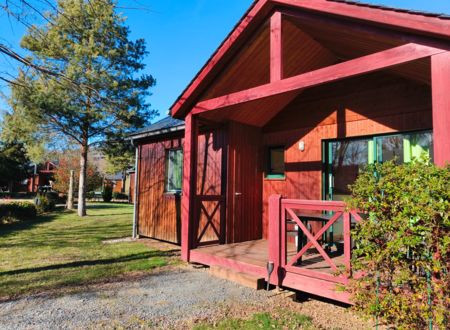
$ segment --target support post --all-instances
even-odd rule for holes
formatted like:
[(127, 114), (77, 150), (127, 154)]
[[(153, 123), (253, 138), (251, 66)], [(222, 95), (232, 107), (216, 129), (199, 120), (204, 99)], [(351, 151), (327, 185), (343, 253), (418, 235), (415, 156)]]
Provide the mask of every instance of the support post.
[(268, 262), (273, 262), (273, 273), (277, 276), (276, 281), (270, 281), (275, 284), (280, 287), (280, 281), (281, 249), (281, 201), (282, 195), (271, 195), (269, 198), (269, 248), (268, 254), (269, 258)]
[(67, 202), (67, 209), (71, 210), (74, 209), (74, 194), (73, 196), (74, 190), (74, 177), (75, 175), (74, 170), (70, 170), (69, 187)]
[(182, 223), (181, 230), (181, 255), (183, 260), (189, 262), (190, 258), (190, 251), (192, 247), (192, 235), (194, 212), (196, 189), (196, 180), (197, 168), (196, 164), (197, 136), (197, 120), (190, 112), (185, 119), (184, 159), (183, 166), (183, 192), (181, 206), (181, 219)]
[(283, 61), (282, 38), (282, 13), (277, 10), (272, 16), (270, 20), (270, 78), (271, 82), (279, 81), (283, 79)]
[(434, 157), (434, 163), (439, 166), (445, 166), (447, 162), (450, 163), (450, 82), (450, 52), (437, 54), (431, 57), (432, 103), (433, 133)]
[(139, 146), (136, 146), (135, 157), (135, 170), (134, 181), (135, 179), (134, 188), (134, 198), (133, 219), (133, 224), (132, 235), (133, 239), (139, 238), (138, 222), (139, 214), (139, 195), (138, 197), (139, 191), (139, 159), (140, 157)]

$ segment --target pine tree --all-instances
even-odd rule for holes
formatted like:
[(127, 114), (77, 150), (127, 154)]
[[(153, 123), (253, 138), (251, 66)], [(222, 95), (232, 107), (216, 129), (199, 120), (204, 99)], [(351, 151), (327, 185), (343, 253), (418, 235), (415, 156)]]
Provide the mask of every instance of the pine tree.
[(144, 40), (131, 41), (129, 28), (125, 25), (125, 20), (116, 10), (116, 2), (111, 0), (59, 0), (55, 12), (48, 14), (46, 25), (30, 28), (22, 40), (21, 46), (29, 51), (33, 62), (50, 69), (52, 74), (46, 74), (39, 71), (22, 71), (12, 87), (12, 107), (22, 120), (30, 120), (39, 131), (57, 133), (69, 138), (78, 144), (81, 150), (78, 201), (78, 216), (86, 215), (85, 201), (87, 164), (89, 148), (93, 143), (98, 143), (108, 136), (121, 136), (132, 127), (140, 127), (156, 113), (150, 109), (145, 99), (150, 94), (148, 89), (156, 83), (152, 75), (138, 74), (145, 66), (142, 61), (147, 53)]

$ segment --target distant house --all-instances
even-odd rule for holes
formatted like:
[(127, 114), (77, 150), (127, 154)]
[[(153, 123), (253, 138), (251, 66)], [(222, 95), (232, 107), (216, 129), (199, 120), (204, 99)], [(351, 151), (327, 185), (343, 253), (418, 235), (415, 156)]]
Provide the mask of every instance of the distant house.
[(30, 193), (35, 193), (39, 191), (39, 189), (44, 188), (51, 189), (52, 183), (54, 180), (54, 176), (56, 172), (57, 166), (57, 162), (53, 161), (47, 161), (42, 164), (34, 164), (30, 165), (30, 172), (32, 173), (27, 180), (26, 191)]
[[(257, 0), (171, 108), (171, 117), (131, 136), (137, 149), (137, 188), (134, 234), (161, 239), (181, 244), (183, 260), (249, 274), (269, 280), (271, 284), (295, 289), (349, 303), (349, 295), (336, 289), (338, 285), (345, 285), (352, 274), (350, 259), (352, 251), (350, 227), (361, 219), (357, 212), (347, 210), (343, 199), (349, 195), (348, 185), (354, 181), (360, 169), (367, 164), (395, 159), (399, 162), (409, 162), (415, 157), (428, 155), (438, 166), (450, 161), (450, 21), (449, 16), (388, 8), (341, 0)], [(337, 270), (346, 270), (336, 277)]]

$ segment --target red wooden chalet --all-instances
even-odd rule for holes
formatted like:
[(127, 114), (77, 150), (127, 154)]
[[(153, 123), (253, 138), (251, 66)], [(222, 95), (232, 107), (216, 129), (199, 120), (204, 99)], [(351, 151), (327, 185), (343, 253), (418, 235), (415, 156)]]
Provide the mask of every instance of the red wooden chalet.
[[(368, 163), (396, 158), (400, 162), (408, 162), (426, 152), (438, 166), (450, 160), (450, 17), (334, 0), (258, 0), (254, 4), (171, 108), (171, 116), (185, 121), (184, 136), (171, 135), (163, 140), (183, 149), (183, 177), (181, 203), (174, 203), (181, 214), (180, 240), (183, 260), (214, 266), (219, 266), (267, 278), (267, 263), (275, 266), (269, 280), (272, 284), (300, 290), (348, 303), (348, 295), (335, 289), (339, 283), (344, 285), (352, 275), (350, 261), (352, 245), (350, 229), (360, 218), (356, 212), (347, 212), (343, 201), (360, 168)], [(150, 153), (140, 157), (139, 184), (152, 179), (142, 176), (143, 159), (150, 159)], [(176, 164), (176, 154), (170, 164)]]

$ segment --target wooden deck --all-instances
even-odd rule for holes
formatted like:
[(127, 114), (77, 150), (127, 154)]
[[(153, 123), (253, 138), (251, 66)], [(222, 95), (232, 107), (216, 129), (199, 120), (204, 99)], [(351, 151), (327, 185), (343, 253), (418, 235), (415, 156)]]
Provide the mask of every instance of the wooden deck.
[[(269, 260), (268, 254), (269, 242), (266, 240), (256, 240), (239, 243), (207, 246), (200, 247), (191, 251), (191, 262), (198, 263), (210, 266), (219, 266), (231, 269), (240, 272), (255, 275), (267, 279), (267, 272), (266, 267)], [(315, 249), (310, 249), (305, 255), (303, 259), (302, 264), (295, 267), (304, 270), (308, 270), (310, 276), (290, 273), (286, 273), (283, 283), (284, 287), (295, 289), (314, 294), (318, 294), (325, 297), (343, 302), (348, 303), (348, 294), (336, 292), (336, 282), (325, 280), (323, 275), (330, 277), (333, 271), (321, 255), (316, 252)], [(337, 266), (344, 265), (344, 256), (333, 252), (328, 254)], [(296, 254), (296, 248), (294, 244), (288, 244), (287, 250), (288, 260)], [(271, 282), (275, 276), (271, 275)]]
[[(231, 261), (248, 264), (263, 268), (265, 271), (268, 260), (269, 262), (268, 251), (268, 240), (255, 240), (246, 242), (230, 244), (208, 246), (200, 247), (192, 251), (196, 255), (201, 254), (205, 256), (214, 256), (218, 258), (225, 258)], [(319, 253), (317, 253), (315, 249), (309, 249), (304, 258), (301, 265), (296, 266), (302, 268), (324, 273), (331, 274), (334, 272), (331, 268)], [(343, 254), (339, 254), (333, 251), (330, 255), (331, 259), (339, 266), (344, 264)], [(294, 244), (288, 244), (288, 260), (296, 254), (296, 248)]]

